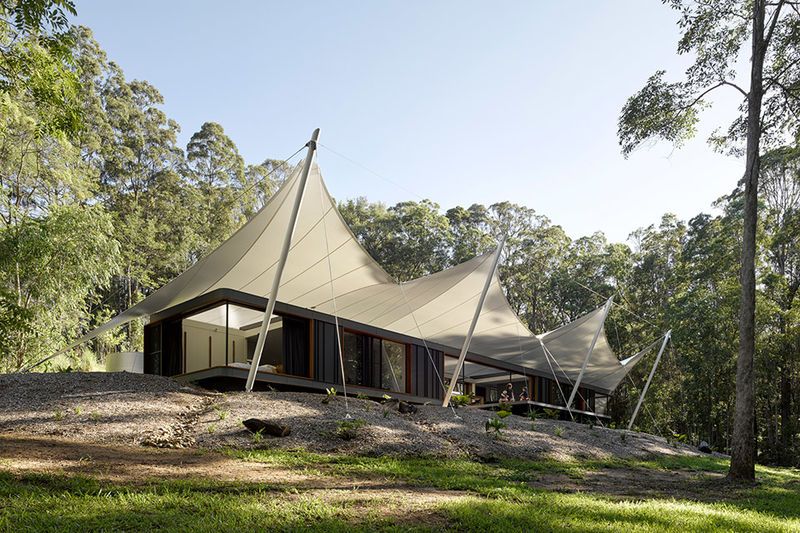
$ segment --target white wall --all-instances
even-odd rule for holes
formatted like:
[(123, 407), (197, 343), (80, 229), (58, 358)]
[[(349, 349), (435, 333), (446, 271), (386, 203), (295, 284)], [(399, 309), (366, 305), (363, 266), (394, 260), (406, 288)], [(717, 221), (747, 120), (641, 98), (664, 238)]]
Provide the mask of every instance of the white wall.
[[(211, 366), (222, 366), (226, 365), (225, 356), (225, 328), (186, 319), (188, 320), (183, 320), (183, 334), (182, 341), (185, 337), (184, 351), (186, 358), (186, 365), (185, 372), (191, 372), (209, 368), (209, 338), (211, 338)], [(230, 330), (228, 336), (229, 342), (228, 361), (246, 361), (246, 339), (238, 330)], [(236, 345), (236, 358), (233, 357), (233, 346), (234, 340)]]

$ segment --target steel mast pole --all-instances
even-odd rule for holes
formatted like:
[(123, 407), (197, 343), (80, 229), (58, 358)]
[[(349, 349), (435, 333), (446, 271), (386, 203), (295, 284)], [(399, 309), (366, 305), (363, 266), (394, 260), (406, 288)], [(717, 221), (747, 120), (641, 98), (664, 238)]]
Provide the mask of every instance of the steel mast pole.
[(442, 406), (447, 407), (457, 382), (458, 376), (463, 366), (465, 358), (468, 352), (469, 346), (487, 295), (489, 289), (498, 265), (500, 257), (506, 238), (504, 235), (498, 245), (494, 256), (492, 260), (491, 268), (482, 291), (464, 343), (461, 350), (457, 364), (452, 375), (451, 381), (443, 401)]
[(247, 380), (245, 391), (250, 393), (253, 388), (264, 345), (267, 337), (269, 324), (273, 313), (284, 268), (286, 263), (304, 194), (307, 181), (311, 166), (314, 153), (317, 147), (317, 142), (320, 131), (318, 127), (313, 133), (310, 140), (306, 145), (308, 149), (293, 206), (276, 270), (260, 330)]
[(633, 414), (626, 429), (631, 430), (640, 408), (643, 403), (644, 399), (657, 368), (664, 350), (671, 337), (671, 330), (665, 334), (664, 339), (657, 355), (650, 373), (638, 401)]
[(591, 355), (601, 332), (604, 326), (604, 323), (612, 304), (613, 296), (608, 299), (603, 309), (603, 318), (595, 334), (588, 350), (580, 371), (566, 406), (567, 410), (571, 410), (572, 403), (578, 391)]

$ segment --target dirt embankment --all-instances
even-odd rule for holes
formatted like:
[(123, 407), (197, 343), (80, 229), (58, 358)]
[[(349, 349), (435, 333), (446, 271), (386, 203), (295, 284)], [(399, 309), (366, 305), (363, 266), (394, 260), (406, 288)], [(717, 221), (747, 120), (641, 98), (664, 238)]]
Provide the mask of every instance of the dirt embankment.
[[(183, 386), (173, 380), (156, 376), (121, 373), (59, 373), (59, 374), (0, 375), (0, 433), (8, 437), (20, 435), (57, 438), (96, 444), (120, 444), (202, 449), (264, 447), (369, 455), (428, 456), (445, 457), (488, 456), (542, 459), (632, 458), (663, 454), (676, 455), (693, 455), (698, 453), (690, 446), (670, 444), (662, 437), (563, 421), (541, 420), (532, 421), (525, 417), (511, 416), (503, 420), (507, 425), (499, 439), (487, 433), (484, 428), (493, 413), (471, 409), (447, 409), (432, 405), (421, 406), (416, 414), (401, 414), (394, 404), (383, 405), (377, 402), (339, 396), (325, 405), (321, 394), (289, 392), (217, 393)], [(266, 437), (256, 441), (240, 422), (251, 417), (268, 419), (291, 427), (292, 435), (282, 439)], [(345, 440), (336, 436), (341, 423), (349, 418), (366, 422), (353, 440)]]

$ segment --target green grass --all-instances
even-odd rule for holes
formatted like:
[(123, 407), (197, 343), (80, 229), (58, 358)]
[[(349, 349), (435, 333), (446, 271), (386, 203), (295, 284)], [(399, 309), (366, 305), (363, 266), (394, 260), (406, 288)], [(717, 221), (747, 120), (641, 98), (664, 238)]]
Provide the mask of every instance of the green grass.
[(433, 489), (465, 491), (454, 498), (428, 501), (411, 510), (415, 496), (378, 502), (363, 500), (355, 488), (350, 499), (326, 498), (320, 493), (268, 483), (224, 482), (211, 480), (159, 481), (133, 486), (64, 475), (16, 475), (0, 472), (0, 531), (206, 531), (278, 530), (365, 531), (432, 531), (444, 529), (463, 531), (656, 531), (800, 531), (800, 474), (797, 470), (759, 467), (759, 485), (731, 489), (722, 502), (698, 502), (669, 498), (625, 499), (595, 494), (559, 493), (532, 488), (530, 482), (555, 471), (576, 480), (602, 469), (630, 468), (664, 470), (688, 470), (700, 476), (727, 470), (727, 462), (713, 458), (662, 458), (644, 461), (593, 461), (571, 462), (504, 460), (488, 464), (465, 460), (445, 460), (430, 458), (406, 459), (313, 454), (301, 451), (256, 450), (226, 452), (230, 456), (324, 476), (316, 485), (325, 487), (325, 478), (346, 478), (356, 485), (379, 479), (427, 494)]

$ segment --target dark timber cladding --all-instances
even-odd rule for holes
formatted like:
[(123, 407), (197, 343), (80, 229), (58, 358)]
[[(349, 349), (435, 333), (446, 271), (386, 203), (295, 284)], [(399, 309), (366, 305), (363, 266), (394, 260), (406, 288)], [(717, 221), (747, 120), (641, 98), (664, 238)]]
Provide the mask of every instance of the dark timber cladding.
[[(276, 366), (274, 370), (261, 370), (259, 375), (282, 374), (338, 387), (342, 385), (342, 373), (337, 342), (343, 343), (342, 356), (349, 385), (365, 387), (379, 393), (386, 392), (411, 395), (418, 398), (441, 399), (443, 395), (445, 354), (453, 354), (454, 348), (425, 342), (421, 339), (345, 319), (338, 319), (339, 330), (337, 336), (336, 317), (277, 301), (274, 313), (281, 318), (284, 357), (282, 361), (272, 361)], [(145, 329), (145, 372), (170, 376), (197, 372), (196, 359), (192, 369), (187, 363), (187, 344), (184, 321), (191, 325), (193, 317), (199, 313), (214, 310), (225, 304), (263, 313), (267, 299), (229, 289), (218, 289), (153, 315)], [(234, 332), (227, 327), (227, 306), (221, 344), (224, 355), (221, 359), (211, 357), (211, 337), (202, 337), (208, 359), (202, 364), (206, 368), (221, 368), (231, 363), (240, 364), (252, 355), (243, 353), (249, 343), (242, 342), (242, 330), (252, 331), (252, 325)], [(465, 360), (493, 368), (503, 375), (512, 373), (544, 378), (548, 376), (534, 370), (469, 352)], [(534, 386), (531, 392), (544, 387), (547, 380), (542, 380), (541, 387)]]
[(425, 347), (414, 344), (411, 347), (411, 364), (412, 368), (411, 379), (411, 391), (414, 395), (438, 399), (442, 399), (443, 395), (443, 384), (444, 352), (431, 349), (429, 354)]

